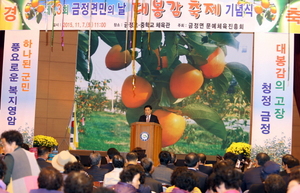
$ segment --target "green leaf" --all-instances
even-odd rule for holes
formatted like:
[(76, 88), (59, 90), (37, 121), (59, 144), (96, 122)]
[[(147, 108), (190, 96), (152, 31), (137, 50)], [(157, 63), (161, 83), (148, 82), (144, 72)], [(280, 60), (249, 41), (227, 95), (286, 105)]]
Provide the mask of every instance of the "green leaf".
[(88, 67), (88, 61), (86, 60), (87, 56), (86, 55), (82, 50), (78, 49), (77, 52), (77, 63), (76, 67), (77, 71), (79, 71), (82, 75), (86, 81), (89, 81), (92, 75), (93, 68), (92, 61), (91, 59), (89, 65), (89, 70)]
[(116, 33), (113, 31), (103, 31), (97, 30), (96, 32), (105, 43), (112, 47), (113, 46), (119, 44), (118, 39), (116, 37)]
[(237, 49), (239, 48), (239, 42), (235, 39), (235, 35), (231, 33), (227, 32), (210, 32), (212, 33), (208, 33), (208, 37), (213, 40), (217, 42), (218, 44), (218, 45), (222, 46), (223, 45), (227, 45), (233, 47)]
[(219, 94), (223, 94), (223, 93), (227, 92), (227, 91), (229, 87), (229, 83), (231, 79), (232, 75), (231, 71), (226, 67), (225, 68), (223, 72), (220, 76), (217, 77), (212, 79), (214, 85), (214, 89), (215, 88), (217, 93)]
[(172, 66), (171, 65), (177, 57), (177, 48), (178, 44), (177, 37), (177, 32), (164, 32), (165, 38), (165, 46), (162, 47), (161, 54), (162, 52), (161, 56), (167, 56), (168, 62), (168, 66)]
[(91, 43), (90, 48), (91, 52), (90, 50), (90, 55), (93, 55), (96, 51), (98, 47), (99, 41), (98, 34), (97, 32), (93, 30), (91, 33)]
[(87, 34), (83, 32), (79, 32), (78, 35), (78, 49), (82, 50), (84, 54), (85, 53), (88, 52), (88, 48), (89, 38)]
[(262, 25), (263, 20), (263, 16), (261, 14), (257, 14), (256, 19), (259, 25)]
[[(147, 41), (148, 39), (149, 34), (150, 34), (150, 49), (153, 50), (157, 48), (161, 45), (162, 37), (162, 32), (160, 31), (154, 31), (156, 32), (148, 33), (146, 33), (145, 38), (147, 38)], [(148, 41), (146, 42), (149, 43)]]
[(142, 107), (131, 109), (132, 108), (128, 108), (126, 111), (126, 118), (129, 125), (132, 123), (137, 122), (138, 122), (139, 118), (140, 115), (144, 114), (144, 111), (143, 106)]
[(39, 12), (36, 16), (36, 20), (38, 24), (39, 24), (42, 18), (42, 14), (40, 13)]
[[(122, 49), (123, 52), (126, 48), (128, 49), (131, 48), (132, 44), (132, 40), (133, 36), (132, 32), (128, 31), (128, 33), (126, 33), (126, 31), (115, 31), (114, 33), (119, 45), (121, 45)], [(141, 40), (142, 34), (142, 32), (141, 31), (137, 31), (136, 34), (136, 46), (137, 48), (141, 48), (142, 46), (141, 47), (142, 38)], [(127, 37), (127, 42), (126, 41), (126, 34), (128, 38)], [(126, 47), (126, 42), (127, 44), (127, 46)]]
[(207, 106), (203, 104), (190, 104), (182, 109), (183, 114), (189, 117), (195, 121), (198, 125), (204, 128), (204, 129), (222, 139), (226, 138), (226, 131), (225, 126), (220, 116), (214, 110)]
[(235, 77), (237, 81), (244, 93), (249, 103), (251, 100), (251, 82), (252, 76), (250, 70), (243, 64), (236, 62), (230, 62), (232, 63), (227, 63), (226, 65), (230, 70)]

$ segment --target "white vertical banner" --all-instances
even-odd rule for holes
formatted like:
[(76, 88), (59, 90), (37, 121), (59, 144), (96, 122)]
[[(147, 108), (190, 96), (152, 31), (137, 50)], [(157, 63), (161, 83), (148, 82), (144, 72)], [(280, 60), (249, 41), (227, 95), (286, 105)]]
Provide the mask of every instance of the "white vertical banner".
[(293, 76), (294, 34), (266, 33), (255, 33), (254, 46), (253, 97), (253, 107), (252, 130), (251, 134), (252, 154), (254, 156), (260, 152), (265, 152), (269, 154), (274, 161), (281, 162), (281, 155), (291, 152), (292, 120), (293, 104)]
[(39, 30), (24, 30), (14, 31), (5, 31), (4, 53), (3, 64), (2, 89), (1, 102), (0, 121), (1, 125), (0, 130), (1, 133), (6, 130), (19, 130), (23, 135), (25, 143), (32, 144), (33, 140), (35, 117), (36, 96), (37, 80), (38, 57), (39, 45)]

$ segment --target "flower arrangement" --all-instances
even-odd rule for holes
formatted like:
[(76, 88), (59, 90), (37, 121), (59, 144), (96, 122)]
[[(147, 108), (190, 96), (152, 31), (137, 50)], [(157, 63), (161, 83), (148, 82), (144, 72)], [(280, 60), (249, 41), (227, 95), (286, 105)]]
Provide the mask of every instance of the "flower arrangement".
[(50, 147), (57, 146), (58, 144), (58, 142), (53, 137), (49, 136), (40, 135), (36, 135), (35, 137), (34, 135), (34, 139), (33, 146), (38, 147), (36, 146), (41, 146)]
[(241, 142), (234, 142), (227, 148), (226, 152), (230, 152), (234, 153), (238, 155), (242, 155), (246, 157), (250, 157), (251, 151), (251, 145), (247, 143)]

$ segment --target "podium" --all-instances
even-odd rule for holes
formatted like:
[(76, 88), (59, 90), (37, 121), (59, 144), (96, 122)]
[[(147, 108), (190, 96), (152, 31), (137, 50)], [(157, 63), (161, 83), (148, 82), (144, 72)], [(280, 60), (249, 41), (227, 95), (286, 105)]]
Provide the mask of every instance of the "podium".
[(147, 157), (152, 159), (156, 167), (159, 163), (159, 159), (158, 156), (161, 150), (162, 146), (162, 130), (160, 125), (156, 123), (150, 122), (136, 122), (131, 124), (131, 133), (130, 148), (131, 150), (135, 148), (136, 147), (141, 147), (141, 148), (146, 150)]

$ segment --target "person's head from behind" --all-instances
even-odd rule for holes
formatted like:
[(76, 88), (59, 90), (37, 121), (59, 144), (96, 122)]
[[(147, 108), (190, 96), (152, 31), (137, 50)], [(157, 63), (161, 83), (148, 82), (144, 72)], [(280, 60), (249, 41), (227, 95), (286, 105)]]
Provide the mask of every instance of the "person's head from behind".
[(54, 190), (58, 190), (62, 187), (63, 183), (63, 177), (61, 173), (56, 169), (53, 167), (44, 167), (40, 172), (38, 179), (38, 187), (41, 189)]
[(49, 153), (49, 148), (44, 146), (40, 146), (39, 148), (38, 146), (38, 157), (41, 158), (46, 159), (44, 160), (48, 159), (49, 154), (50, 152)]
[(151, 105), (147, 105), (144, 107), (144, 111), (145, 115), (150, 115), (152, 112), (152, 106)]
[(260, 166), (264, 166), (264, 164), (268, 161), (270, 161), (270, 158), (268, 154), (264, 153), (258, 153), (256, 156), (257, 164)]
[(215, 172), (216, 172), (223, 169), (224, 168), (229, 168), (234, 169), (235, 167), (235, 165), (233, 161), (231, 160), (223, 160), (214, 165), (213, 170)]
[(170, 162), (171, 156), (169, 152), (167, 151), (161, 151), (159, 154), (159, 158), (161, 166), (162, 165), (166, 165)]
[(199, 157), (197, 154), (192, 152), (193, 153), (190, 153), (185, 156), (185, 160), (184, 162), (187, 167), (198, 167)]
[(123, 157), (124, 156), (119, 155), (115, 155), (112, 159), (112, 163), (115, 168), (123, 168), (124, 166), (125, 161)]
[(235, 169), (230, 165), (229, 165), (221, 167), (219, 170), (218, 169), (215, 173), (215, 176), (213, 182), (213, 188), (219, 193), (223, 193), (230, 189), (239, 190), (241, 183), (241, 172), (240, 172)]
[(18, 131), (14, 130), (8, 130), (10, 131), (6, 131), (1, 134), (1, 141), (3, 146), (3, 150), (6, 154), (8, 153), (12, 153), (17, 147), (21, 147), (23, 143), (23, 138), (22, 134)]
[(285, 170), (287, 170), (299, 165), (299, 160), (293, 156), (288, 154), (284, 156), (283, 155), (282, 161), (282, 165)]
[(7, 168), (5, 163), (4, 163), (2, 159), (0, 159), (0, 179), (3, 179), (5, 174), (6, 174), (6, 172)]
[(224, 160), (231, 160), (235, 163), (233, 164), (236, 164), (238, 159), (238, 155), (235, 155), (237, 154), (230, 152), (226, 152), (228, 153), (225, 153), (223, 157), (224, 157)]
[(279, 174), (280, 169), (280, 165), (272, 161), (267, 161), (264, 165), (262, 170), (261, 173), (261, 177), (262, 181), (265, 181), (267, 177), (271, 174)]
[(177, 167), (173, 172), (171, 176), (171, 184), (174, 185), (174, 186), (187, 191), (190, 192), (197, 186), (196, 180), (196, 176), (195, 176), (194, 172), (193, 172), (185, 167)]
[(84, 167), (81, 163), (77, 161), (78, 162), (67, 162), (69, 163), (65, 164), (64, 169), (64, 173), (67, 174), (68, 174), (74, 171), (77, 172), (79, 172), (84, 171)]
[(128, 162), (132, 164), (137, 164), (138, 158), (138, 154), (135, 152), (130, 152), (126, 154), (126, 158), (127, 162)]
[(140, 160), (147, 156), (146, 154), (146, 150), (141, 148), (142, 147), (137, 147), (135, 148), (131, 151), (137, 153), (138, 157), (138, 161), (142, 161)]
[(206, 159), (207, 159), (205, 154), (201, 153), (198, 154), (199, 158), (200, 164), (205, 164), (206, 163)]
[(64, 193), (92, 193), (93, 191), (93, 183), (92, 179), (88, 177), (85, 173), (77, 172), (72, 172), (70, 173), (69, 173), (64, 183)]
[(123, 182), (133, 185), (136, 189), (139, 189), (141, 173), (141, 169), (139, 168), (142, 166), (136, 165), (132, 165), (125, 167), (121, 173), (120, 174), (120, 181)]
[(151, 173), (151, 172), (153, 169), (153, 161), (149, 158), (143, 158), (141, 161), (141, 166), (143, 167), (145, 172), (147, 173)]
[(117, 149), (113, 148), (109, 148), (107, 151), (107, 155), (106, 158), (108, 162), (111, 161), (115, 154), (116, 155), (120, 155), (120, 153)]
[(91, 153), (89, 157), (90, 157), (91, 165), (92, 166), (99, 166), (101, 162), (101, 158), (102, 158), (100, 153), (96, 152), (92, 152), (94, 153)]
[(276, 174), (271, 174), (266, 178), (265, 183), (265, 189), (266, 193), (286, 193), (287, 190), (285, 181), (284, 180), (280, 175)]
[(22, 143), (21, 147), (26, 150), (29, 151), (30, 149), (28, 144), (24, 143)]
[(170, 152), (171, 157), (170, 162), (170, 163), (175, 164), (177, 161), (176, 154), (174, 152)]

